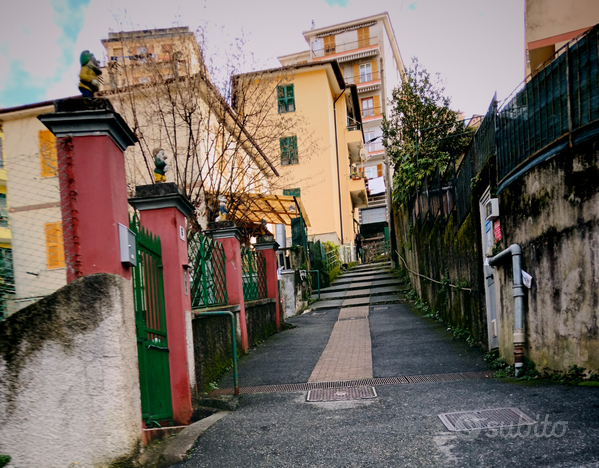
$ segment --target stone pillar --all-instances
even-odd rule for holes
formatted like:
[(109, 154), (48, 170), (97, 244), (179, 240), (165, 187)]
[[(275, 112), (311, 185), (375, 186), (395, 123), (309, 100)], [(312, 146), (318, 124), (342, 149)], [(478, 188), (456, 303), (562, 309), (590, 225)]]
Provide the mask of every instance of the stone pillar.
[(247, 353), (249, 347), (243, 290), (242, 269), (240, 245), (240, 231), (232, 221), (222, 221), (209, 224), (210, 229), (205, 233), (222, 244), (225, 255), (227, 296), (229, 305), (239, 305), (240, 309), (239, 314), (239, 326), (243, 353)]
[(103, 272), (118, 274), (126, 278), (131, 279), (131, 269), (120, 262), (118, 223), (129, 227), (124, 152), (127, 147), (134, 145), (137, 139), (120, 115), (116, 113), (107, 99), (78, 98), (55, 101), (55, 113), (42, 115), (37, 118), (57, 137), (57, 152), (65, 259), (68, 283), (88, 274)]
[(258, 241), (254, 246), (256, 251), (261, 251), (266, 260), (266, 272), (267, 292), (268, 298), (274, 298), (276, 301), (276, 323), (277, 331), (280, 331), (280, 309), (278, 289), (277, 258), (277, 249), (279, 248), (279, 244), (275, 241), (273, 236), (266, 235), (268, 236), (261, 236)]
[(193, 359), (189, 358), (188, 348), (192, 345), (190, 283), (187, 269), (188, 263), (186, 217), (194, 210), (193, 206), (174, 183), (163, 183), (136, 187), (135, 197), (128, 202), (140, 212), (140, 224), (159, 237), (161, 242), (165, 307), (173, 414), (173, 418), (176, 424), (189, 424), (193, 412), (191, 394), (191, 384), (195, 385), (195, 376), (190, 371), (193, 367)]

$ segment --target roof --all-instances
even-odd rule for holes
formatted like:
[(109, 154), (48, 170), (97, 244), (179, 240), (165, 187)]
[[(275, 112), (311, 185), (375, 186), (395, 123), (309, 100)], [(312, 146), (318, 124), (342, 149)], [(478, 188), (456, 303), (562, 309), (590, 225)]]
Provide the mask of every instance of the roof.
[(234, 218), (237, 211), (241, 215), (237, 217), (259, 224), (263, 218), (268, 224), (280, 224), (291, 225), (291, 219), (302, 216), (307, 227), (310, 227), (309, 219), (300, 197), (281, 195), (247, 194), (247, 197), (240, 197), (244, 200), (240, 200), (239, 205), (233, 214)]
[[(331, 73), (327, 73), (332, 83), (335, 81), (339, 88), (334, 92), (339, 92), (347, 87), (346, 86), (343, 76), (343, 72), (337, 61), (338, 60), (324, 60), (316, 62), (311, 62), (291, 65), (269, 69), (235, 75), (232, 78), (234, 82), (241, 77), (264, 74), (267, 73), (277, 73), (308, 68), (322, 68), (325, 66), (330, 69)], [(332, 80), (333, 76), (336, 80)]]

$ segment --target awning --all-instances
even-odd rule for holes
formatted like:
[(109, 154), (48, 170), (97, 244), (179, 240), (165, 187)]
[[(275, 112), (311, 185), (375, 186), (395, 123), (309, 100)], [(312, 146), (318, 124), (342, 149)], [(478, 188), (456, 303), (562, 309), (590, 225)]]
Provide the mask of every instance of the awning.
[(264, 219), (268, 224), (280, 224), (291, 225), (291, 219), (302, 216), (306, 227), (310, 227), (310, 223), (305, 209), (301, 201), (301, 197), (280, 195), (246, 194), (248, 195), (240, 198), (238, 206), (233, 213), (231, 213), (233, 220), (238, 219), (246, 222), (259, 223)]

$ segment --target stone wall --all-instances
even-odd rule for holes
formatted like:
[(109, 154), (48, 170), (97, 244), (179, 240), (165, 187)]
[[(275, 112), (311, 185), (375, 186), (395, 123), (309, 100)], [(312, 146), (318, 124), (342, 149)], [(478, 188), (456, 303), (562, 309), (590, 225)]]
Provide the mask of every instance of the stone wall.
[[(574, 364), (595, 372), (599, 372), (599, 184), (599, 140), (567, 150), (536, 167), (511, 185), (500, 194), (500, 213), (505, 247), (516, 242), (522, 247), (522, 268), (534, 277), (533, 284), (527, 295), (524, 325), (527, 338), (526, 355), (537, 364), (538, 368), (564, 371)], [(499, 342), (501, 354), (508, 358), (512, 356), (513, 309), (511, 265), (498, 268), (497, 305), (500, 325)]]
[(133, 299), (131, 283), (119, 276), (108, 274), (93, 274), (77, 280), (44, 299), (21, 310), (0, 323), (0, 412), (2, 419), (0, 426), (0, 453), (11, 455), (13, 465), (19, 467), (63, 467), (70, 466), (103, 467), (119, 461), (123, 462), (138, 453), (141, 442), (141, 415)]
[(247, 302), (245, 311), (248, 335), (248, 341), (250, 346), (260, 342), (277, 332), (276, 325), (276, 303), (274, 299), (265, 299), (262, 300)]

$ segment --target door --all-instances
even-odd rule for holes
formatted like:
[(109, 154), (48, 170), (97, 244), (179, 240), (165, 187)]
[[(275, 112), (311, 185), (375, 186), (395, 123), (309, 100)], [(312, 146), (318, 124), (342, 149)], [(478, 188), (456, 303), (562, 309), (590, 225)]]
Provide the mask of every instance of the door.
[(488, 263), (486, 252), (494, 246), (494, 236), (493, 223), (485, 219), (486, 212), (485, 207), (486, 202), (490, 199), (490, 188), (487, 189), (480, 200), (479, 212), (481, 219), (481, 231), (483, 259), (483, 267), (487, 316), (488, 338), (489, 349), (493, 349), (498, 347), (498, 335), (499, 327), (497, 322), (495, 284), (494, 277), (495, 271)]
[(142, 418), (148, 427), (154, 424), (161, 426), (165, 422), (172, 424), (172, 406), (170, 380), (169, 355), (167, 338), (160, 238), (139, 225), (139, 221), (134, 217), (130, 222), (130, 228), (136, 235), (137, 265), (133, 269), (133, 283), (139, 370)]

